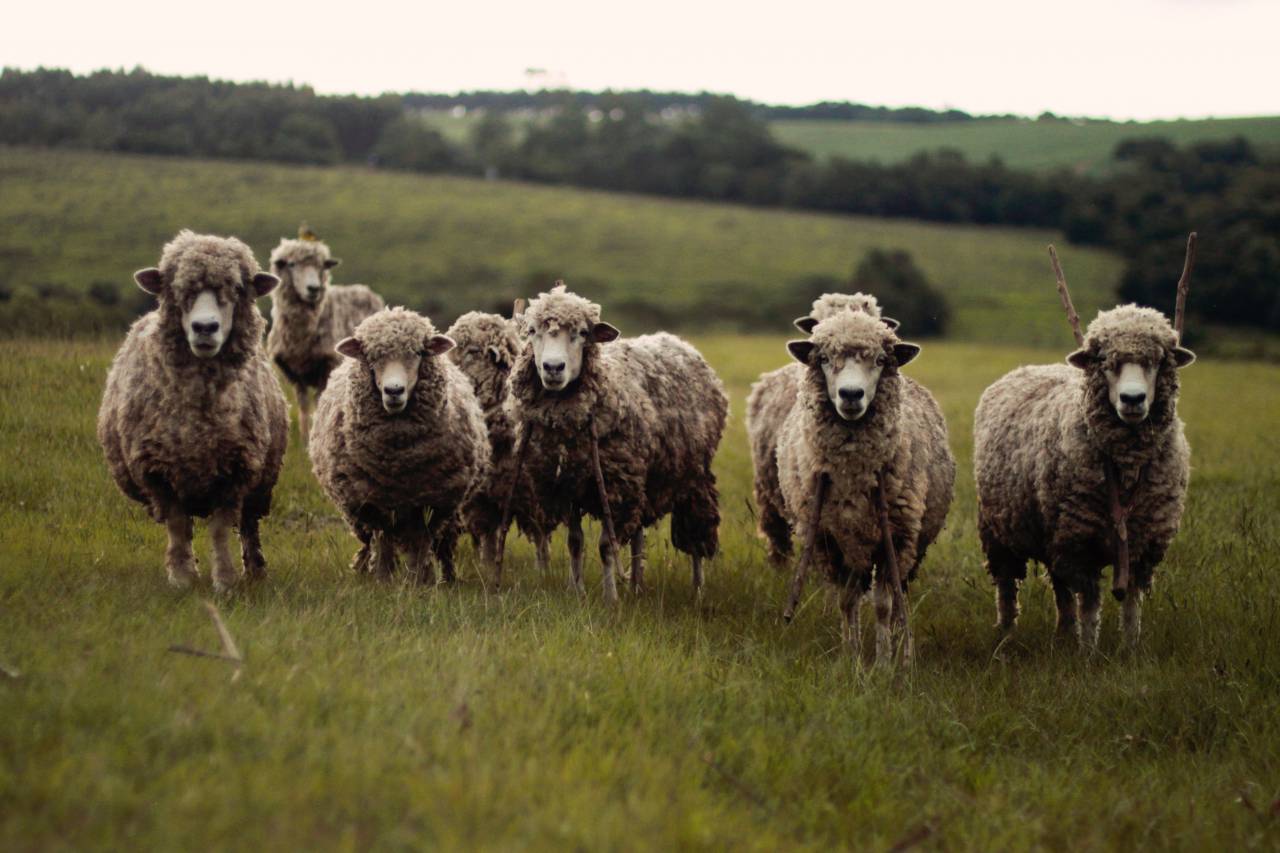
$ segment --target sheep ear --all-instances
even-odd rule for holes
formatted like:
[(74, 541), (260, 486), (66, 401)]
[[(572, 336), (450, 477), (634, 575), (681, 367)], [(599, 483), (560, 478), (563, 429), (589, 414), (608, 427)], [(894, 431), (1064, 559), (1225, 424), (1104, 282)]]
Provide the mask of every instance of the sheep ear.
[(1193, 351), (1180, 346), (1175, 346), (1172, 350), (1176, 367), (1179, 368), (1185, 367), (1193, 363), (1197, 359)]
[(158, 296), (164, 289), (162, 273), (156, 268), (145, 268), (134, 273), (134, 280), (139, 287), (146, 292)]
[(607, 323), (600, 322), (595, 324), (592, 330), (592, 339), (598, 343), (607, 343), (614, 340), (619, 337), (620, 333), (618, 329)]
[(895, 361), (899, 367), (906, 365), (917, 357), (921, 351), (921, 347), (917, 344), (906, 342), (901, 342), (893, 345), (893, 353)]
[(324, 261), (323, 265), (324, 269), (331, 269), (335, 268), (341, 264), (341, 259), (335, 258), (329, 258)]
[(261, 297), (265, 296), (275, 289), (280, 282), (280, 278), (270, 273), (262, 272), (258, 272), (252, 279), (251, 286), (256, 296)]
[(796, 340), (787, 342), (787, 348), (789, 352), (795, 360), (803, 364), (808, 364), (811, 353), (815, 345), (812, 341), (804, 340)]
[(793, 325), (800, 331), (805, 334), (811, 334), (814, 328), (818, 324), (818, 320), (810, 316), (803, 316), (793, 320)]
[(1066, 358), (1067, 363), (1081, 370), (1085, 370), (1095, 363), (1095, 358), (1087, 349), (1079, 349), (1069, 354)]
[(881, 317), (879, 320), (891, 330), (896, 331), (900, 326), (900, 322), (894, 318), (886, 317)]
[(451, 350), (456, 346), (456, 342), (447, 335), (440, 334), (436, 334), (427, 339), (425, 343), (425, 351), (428, 355), (435, 356), (439, 356)]
[(340, 341), (335, 348), (338, 353), (351, 358), (359, 360), (363, 360), (364, 356), (364, 349), (362, 343), (354, 337), (347, 337)]

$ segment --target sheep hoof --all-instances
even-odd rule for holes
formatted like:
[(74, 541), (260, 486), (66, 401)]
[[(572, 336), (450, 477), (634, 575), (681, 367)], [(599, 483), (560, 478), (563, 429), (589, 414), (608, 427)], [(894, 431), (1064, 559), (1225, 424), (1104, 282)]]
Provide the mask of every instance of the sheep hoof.
[(198, 573), (192, 569), (178, 570), (171, 569), (167, 570), (167, 577), (169, 585), (174, 589), (182, 591), (189, 590), (194, 584), (198, 578)]
[(218, 577), (213, 578), (213, 589), (216, 594), (226, 594), (232, 592), (237, 585), (238, 578), (234, 577), (228, 578), (230, 579)]

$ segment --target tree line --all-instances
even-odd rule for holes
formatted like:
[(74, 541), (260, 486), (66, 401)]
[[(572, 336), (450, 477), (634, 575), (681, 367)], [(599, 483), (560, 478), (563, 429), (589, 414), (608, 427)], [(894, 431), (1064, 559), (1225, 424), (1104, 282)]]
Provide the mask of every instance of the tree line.
[[(1208, 322), (1280, 331), (1280, 159), (1265, 157), (1243, 139), (1178, 147), (1159, 139), (1125, 141), (1115, 151), (1116, 168), (1106, 177), (1090, 178), (1068, 172), (1035, 173), (1011, 169), (997, 159), (973, 163), (956, 151), (921, 152), (902, 163), (885, 165), (836, 157), (819, 161), (774, 139), (761, 105), (727, 96), (646, 92), (498, 92), (445, 95), (322, 96), (305, 86), (229, 82), (157, 75), (138, 69), (76, 76), (64, 70), (5, 70), (0, 76), (0, 143), (319, 164), (362, 163), (381, 168), (489, 175), (618, 191), (952, 223), (1061, 228), (1073, 242), (1116, 249), (1127, 260), (1120, 296), (1167, 308), (1187, 229), (1203, 232), (1192, 312)], [(463, 141), (447, 140), (419, 111), (462, 105), (482, 110)], [(859, 115), (860, 105), (816, 104), (812, 114), (832, 118)], [(514, 110), (539, 109), (537, 119), (512, 120)], [(937, 115), (903, 120), (962, 121), (966, 116)], [(684, 110), (674, 117), (662, 115), (666, 108)]]

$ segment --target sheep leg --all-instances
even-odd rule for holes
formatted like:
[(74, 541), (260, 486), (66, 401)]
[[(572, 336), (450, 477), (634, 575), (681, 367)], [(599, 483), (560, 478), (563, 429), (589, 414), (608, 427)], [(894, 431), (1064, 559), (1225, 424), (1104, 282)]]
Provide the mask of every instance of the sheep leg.
[(390, 531), (380, 530), (374, 536), (376, 559), (375, 574), (379, 580), (389, 580), (393, 575), (396, 561), (395, 550), (395, 543)]
[(536, 565), (540, 575), (544, 576), (549, 572), (550, 566), (550, 537), (542, 532), (535, 534), (535, 543)]
[(1020, 582), (1026, 575), (1026, 561), (996, 543), (988, 543), (982, 536), (986, 558), (986, 567), (996, 589), (997, 621), (996, 626), (999, 630), (1007, 632), (1015, 627), (1019, 613), (1018, 601)]
[(601, 538), (599, 549), (603, 567), (602, 576), (602, 590), (605, 601), (610, 604), (615, 604), (618, 600), (617, 579), (619, 572), (619, 552), (615, 540), (606, 536)]
[(691, 556), (692, 580), (695, 597), (701, 596), (704, 587), (703, 558), (699, 555), (695, 554)]
[(246, 579), (253, 581), (264, 579), (266, 575), (266, 564), (261, 545), (259, 524), (260, 520), (257, 516), (243, 513), (239, 530), (241, 543), (242, 559)]
[(1130, 650), (1136, 650), (1139, 644), (1141, 629), (1141, 612), (1144, 593), (1137, 585), (1131, 582), (1122, 604), (1122, 627), (1125, 644)]
[(418, 583), (432, 586), (436, 584), (436, 575), (432, 551), (432, 539), (420, 516), (416, 516), (403, 526), (402, 535), (407, 545), (410, 576)]
[(191, 517), (174, 509), (168, 515), (165, 522), (168, 539), (165, 556), (165, 567), (169, 583), (174, 587), (180, 589), (188, 589), (198, 578), (198, 572), (192, 548), (193, 526)]
[(633, 593), (638, 593), (642, 591), (644, 586), (645, 556), (645, 540), (644, 529), (641, 527), (633, 534), (630, 541), (631, 563), (631, 584)]
[(861, 631), (859, 621), (860, 606), (864, 590), (859, 578), (851, 578), (840, 592), (840, 607), (842, 615), (842, 635), (845, 646), (853, 659), (855, 668), (859, 667), (861, 663)]
[(209, 520), (209, 527), (213, 553), (212, 568), (213, 587), (216, 592), (225, 592), (234, 587), (239, 579), (234, 563), (230, 546), (230, 535), (235, 523), (238, 513), (228, 508), (220, 508), (212, 513)]
[(513, 497), (522, 477), (525, 456), (532, 436), (532, 425), (527, 423), (522, 427), (515, 453), (515, 465), (510, 488), (503, 499), (501, 519), (498, 531), (497, 550), (494, 568), (494, 578), (495, 588), (500, 587), (505, 550), (506, 537), (511, 524)]
[[(457, 540), (460, 534), (460, 528), (456, 512), (449, 510), (432, 510), (430, 514), (430, 520), (426, 525), (424, 535), (428, 539), (431, 550), (440, 566), (443, 582), (450, 585), (456, 581), (454, 554)], [(417, 524), (422, 525), (420, 516)]]
[(363, 527), (358, 527), (354, 532), (361, 544), (351, 563), (351, 569), (357, 574), (369, 573), (372, 556), (372, 548), (373, 532)]
[(295, 393), (298, 409), (298, 418), (300, 439), (303, 447), (308, 447), (310, 426), (311, 402), (309, 389), (303, 385), (295, 385)]
[(1098, 581), (1094, 579), (1086, 582), (1080, 594), (1081, 616), (1081, 622), (1080, 645), (1086, 650), (1091, 652), (1096, 649), (1098, 641), (1100, 624), (1101, 594)]
[(1079, 629), (1077, 599), (1076, 594), (1069, 585), (1051, 574), (1051, 579), (1057, 611), (1057, 622), (1056, 633), (1059, 638), (1079, 638)]
[(876, 574), (873, 601), (877, 621), (876, 630), (875, 662), (879, 665), (891, 663), (893, 651), (892, 628), (894, 595), (886, 573), (882, 566)]
[(591, 438), (591, 456), (598, 492), (605, 537), (601, 544), (603, 568), (603, 591), (606, 602), (613, 603), (618, 599), (616, 582), (617, 566), (619, 550), (612, 514), (600, 460), (598, 432), (593, 418), (589, 423)]
[(571, 586), (580, 594), (585, 594), (585, 587), (583, 579), (584, 546), (585, 542), (582, 526), (582, 515), (576, 508), (571, 512), (568, 524), (568, 546), (570, 554), (571, 576)]

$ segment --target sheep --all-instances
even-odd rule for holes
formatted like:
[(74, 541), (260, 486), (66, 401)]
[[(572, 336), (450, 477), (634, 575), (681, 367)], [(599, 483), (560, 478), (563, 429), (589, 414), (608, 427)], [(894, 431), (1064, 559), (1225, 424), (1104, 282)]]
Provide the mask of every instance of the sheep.
[(979, 536), (996, 594), (998, 627), (1008, 632), (1017, 624), (1019, 587), (1029, 559), (1045, 564), (1055, 596), (1058, 636), (1075, 637), (1086, 651), (1097, 647), (1101, 610), (1100, 579), (1104, 565), (1113, 564), (1113, 594), (1122, 601), (1123, 640), (1132, 648), (1139, 642), (1142, 595), (1150, 591), (1154, 572), (1179, 527), (1189, 480), (1190, 449), (1176, 411), (1180, 369), (1195, 361), (1194, 353), (1179, 345), (1182, 306), (1195, 240), (1189, 241), (1187, 267), (1179, 287), (1179, 309), (1174, 326), (1157, 310), (1125, 304), (1099, 313), (1083, 336), (1054, 255), (1060, 293), (1080, 346), (1060, 365), (1025, 366), (1008, 373), (985, 390), (974, 414), (974, 466), (977, 489)]
[(168, 541), (164, 565), (171, 585), (187, 589), (199, 578), (192, 547), (193, 517), (208, 518), (213, 548), (212, 581), (217, 592), (228, 590), (239, 581), (229, 548), (229, 530), (238, 529), (245, 578), (265, 578), (266, 564), (260, 543), (259, 521), (270, 512), (272, 493), (281, 469), (288, 431), (287, 404), (261, 345), (264, 321), (254, 302), (279, 284), (276, 276), (261, 271), (249, 248), (238, 239), (196, 234), (185, 229), (163, 248), (159, 266), (138, 271), (134, 277), (140, 288), (157, 297), (157, 308), (133, 323), (110, 368), (97, 421), (97, 436), (116, 484), (127, 497), (143, 504), (153, 520), (166, 526)]
[(534, 299), (521, 320), (527, 340), (513, 373), (511, 407), (521, 431), (518, 463), (528, 457), (527, 469), (538, 503), (551, 518), (567, 518), (573, 585), (582, 591), (582, 513), (602, 519), (607, 535), (601, 539), (604, 596), (609, 603), (618, 600), (615, 578), (618, 541), (631, 543), (633, 590), (642, 589), (644, 530), (670, 513), (673, 545), (691, 556), (694, 592), (703, 589), (702, 560), (713, 556), (718, 546), (719, 509), (715, 475), (710, 467), (727, 417), (728, 398), (717, 375), (693, 347), (673, 335), (662, 333), (615, 341), (620, 332), (600, 319), (600, 307), (558, 285)]
[(406, 553), (412, 578), (423, 583), (435, 582), (434, 556), (447, 583), (455, 579), (453, 555), (460, 528), (460, 511), (487, 476), (490, 460), (489, 440), (481, 409), (467, 377), (444, 355), (455, 346), (453, 339), (438, 333), (428, 318), (400, 307), (383, 310), (362, 320), (351, 336), (339, 342), (336, 350), (345, 357), (318, 400), (309, 448), (313, 471), (326, 495), (336, 504), (361, 546), (352, 564), (357, 573), (369, 571), (376, 551), (374, 570), (379, 578), (389, 578), (395, 569), (397, 548)]
[[(769, 560), (777, 568), (782, 568), (790, 558), (792, 547), (790, 526), (784, 517), (782, 496), (778, 480), (776, 453), (777, 433), (795, 403), (805, 370), (803, 365), (793, 362), (779, 369), (763, 374), (753, 386), (747, 400), (746, 424), (751, 445), (754, 475), (753, 490), (758, 513), (758, 531), (765, 541)], [(892, 330), (898, 329), (898, 321), (882, 316), (875, 295), (857, 293), (853, 294), (824, 294), (814, 301), (811, 314), (795, 319), (794, 325), (808, 335), (820, 321), (845, 310), (860, 311), (878, 319)]]
[[(484, 415), (492, 449), (492, 462), (487, 482), (475, 494), (464, 510), (466, 526), (488, 562), (496, 564), (505, 499), (516, 487), (515, 454), (516, 426), (506, 404), (510, 391), (511, 371), (522, 347), (517, 322), (490, 313), (470, 312), (460, 316), (445, 334), (457, 343), (448, 355), (471, 381)], [(549, 563), (549, 539), (554, 526), (532, 499), (527, 476), (519, 479), (520, 493), (512, 505), (515, 522), (535, 543), (539, 569), (545, 571)]]
[(339, 265), (341, 260), (330, 256), (330, 248), (303, 226), (299, 239), (283, 238), (271, 254), (270, 265), (284, 285), (273, 292), (272, 320), (267, 342), (268, 353), (293, 387), (298, 408), (300, 436), (304, 446), (308, 440), (313, 403), (312, 388), (316, 397), (324, 390), (331, 372), (342, 361), (335, 349), (336, 343), (351, 334), (363, 319), (385, 307), (382, 298), (363, 284), (341, 286), (330, 284), (330, 270)]
[[(943, 526), (952, 497), (956, 465), (948, 447), (946, 421), (929, 391), (899, 371), (919, 354), (920, 346), (900, 341), (888, 326), (866, 313), (845, 311), (818, 322), (809, 339), (788, 342), (788, 350), (804, 371), (797, 397), (778, 433), (776, 455), (785, 519), (790, 528), (801, 534), (807, 544), (795, 577), (788, 616), (793, 610), (809, 559), (824, 567), (827, 578), (841, 588), (842, 633), (855, 661), (860, 659), (859, 603), (875, 575), (876, 659), (888, 660), (893, 648), (891, 620), (906, 627), (905, 589)], [(910, 633), (904, 633), (902, 651), (905, 660), (911, 655)]]

